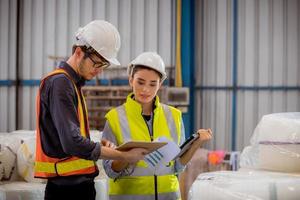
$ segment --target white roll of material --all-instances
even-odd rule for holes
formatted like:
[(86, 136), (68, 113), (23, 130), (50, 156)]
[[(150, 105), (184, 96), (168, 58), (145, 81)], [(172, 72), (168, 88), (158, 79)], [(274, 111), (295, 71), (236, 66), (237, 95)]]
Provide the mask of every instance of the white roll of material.
[[(0, 186), (0, 195), (2, 191), (2, 193), (4, 193), (5, 198), (2, 200), (43, 200), (44, 198), (44, 193), (46, 184), (38, 183), (30, 183), (22, 181), (16, 181), (12, 182), (9, 182)], [(1, 198), (1, 194), (0, 196), (0, 200)]]
[(16, 170), (16, 150), (19, 146), (21, 142), (15, 138), (9, 133), (1, 133), (0, 138), (0, 181), (13, 181), (19, 179), (18, 174)]
[(193, 184), (189, 192), (189, 200), (196, 200), (200, 199), (207, 200), (260, 200), (266, 199), (287, 200), (298, 200), (300, 195), (300, 179), (299, 175), (286, 173), (273, 172), (254, 170), (241, 170), (239, 171), (220, 171), (200, 174)]
[(277, 142), (296, 143), (300, 143), (300, 112), (292, 112), (290, 113), (277, 113), (265, 115), (262, 118), (255, 129), (252, 137), (250, 141), (252, 145), (267, 141)]
[(241, 155), (240, 162), (240, 166), (244, 168), (261, 169), (274, 171), (292, 173), (300, 173), (300, 112), (295, 112), (293, 113), (279, 113), (271, 114), (263, 116), (261, 120), (255, 129), (253, 135), (251, 139), (251, 146), (245, 147)]

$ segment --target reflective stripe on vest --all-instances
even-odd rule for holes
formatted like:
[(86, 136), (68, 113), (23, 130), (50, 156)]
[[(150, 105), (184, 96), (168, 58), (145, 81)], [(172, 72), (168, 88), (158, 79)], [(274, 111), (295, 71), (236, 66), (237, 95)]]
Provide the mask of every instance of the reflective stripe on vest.
[(80, 132), (83, 137), (89, 137), (89, 132), (87, 116), (87, 110), (86, 105), (84, 99), (82, 95), (78, 90), (75, 84), (72, 79), (66, 71), (62, 69), (57, 69), (42, 79), (38, 93), (36, 102), (37, 102), (36, 106), (37, 118), (37, 128), (36, 150), (35, 173), (35, 177), (44, 178), (59, 176), (65, 176), (85, 174), (90, 174), (95, 173), (97, 169), (94, 161), (82, 159), (74, 156), (71, 156), (66, 158), (60, 159), (47, 156), (43, 151), (41, 143), (40, 128), (39, 129), (40, 111), (40, 94), (42, 87), (43, 89), (44, 81), (49, 77), (58, 74), (65, 74), (68, 79), (72, 81), (73, 86), (74, 86), (78, 101), (78, 105), (77, 112), (78, 118), (80, 125)]
[[(118, 145), (131, 140), (147, 141), (151, 141), (150, 135), (145, 121), (142, 116), (142, 110), (140, 105), (132, 99), (131, 94), (128, 95), (126, 103), (121, 106), (110, 111), (106, 116), (112, 130), (115, 135)], [(147, 166), (146, 162), (142, 160), (138, 162), (133, 173), (129, 176), (125, 176), (120, 178), (115, 181), (110, 181), (110, 195), (118, 195), (113, 197), (121, 200), (124, 194), (125, 195), (143, 194), (143, 196), (149, 194), (155, 194), (154, 185), (153, 170)], [(163, 136), (179, 144), (180, 138), (180, 133), (181, 113), (176, 109), (160, 103), (158, 98), (156, 98), (153, 122), (153, 134), (154, 139)], [(175, 176), (174, 161), (169, 165), (164, 167), (158, 177), (158, 184), (159, 186), (158, 193), (166, 193), (165, 196), (177, 194), (179, 189), (177, 176)], [(143, 184), (142, 188), (139, 184)]]
[(173, 139), (175, 143), (179, 144), (179, 140), (180, 134), (179, 130), (181, 129), (178, 129), (172, 114), (170, 107), (164, 104), (161, 104), (165, 114), (166, 120), (167, 120), (169, 129), (171, 133)]
[[(141, 195), (143, 196), (137, 195), (122, 195), (121, 199), (120, 196), (121, 195), (110, 195), (109, 199), (112, 200), (152, 200), (154, 199), (153, 194), (151, 195)], [(161, 200), (180, 200), (180, 193), (178, 192), (172, 192), (163, 194), (165, 193), (158, 194), (158, 199)]]
[[(110, 179), (110, 186), (114, 184), (114, 187), (110, 188), (110, 195), (111, 197), (115, 197), (117, 199), (123, 199), (124, 196), (137, 195), (141, 195), (139, 196), (141, 197), (137, 199), (143, 199), (148, 195), (152, 195), (152, 199), (155, 192), (154, 185), (154, 177), (152, 176), (136, 177), (131, 176), (129, 177), (124, 177), (119, 179), (114, 182), (115, 181)], [(177, 177), (173, 175), (167, 175), (163, 176), (157, 176), (157, 187), (158, 195), (172, 196), (176, 196), (176, 198), (171, 198), (174, 199), (178, 199), (179, 197), (179, 190), (178, 192), (179, 185)]]

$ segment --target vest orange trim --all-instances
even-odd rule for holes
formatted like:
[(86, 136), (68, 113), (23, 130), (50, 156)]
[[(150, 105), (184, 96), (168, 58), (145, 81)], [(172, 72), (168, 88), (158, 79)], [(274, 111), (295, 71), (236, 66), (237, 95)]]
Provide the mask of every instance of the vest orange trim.
[(77, 95), (78, 103), (77, 115), (80, 125), (80, 132), (83, 137), (89, 137), (89, 126), (87, 118), (87, 111), (85, 102), (84, 98), (74, 82), (70, 76), (65, 70), (61, 69), (57, 69), (49, 74), (41, 80), (41, 82), (36, 101), (36, 114), (37, 124), (36, 131), (37, 129), (36, 142), (36, 148), (35, 171), (35, 177), (42, 178), (46, 178), (60, 176), (66, 176), (77, 175), (90, 174), (94, 173), (98, 170), (96, 165), (94, 161), (82, 159), (74, 156), (69, 157), (61, 159), (47, 156), (42, 148), (41, 142), (41, 138), (39, 125), (40, 115), (40, 93), (43, 86), (45, 80), (51, 76), (58, 74), (65, 74), (67, 78), (71, 80), (74, 87)]

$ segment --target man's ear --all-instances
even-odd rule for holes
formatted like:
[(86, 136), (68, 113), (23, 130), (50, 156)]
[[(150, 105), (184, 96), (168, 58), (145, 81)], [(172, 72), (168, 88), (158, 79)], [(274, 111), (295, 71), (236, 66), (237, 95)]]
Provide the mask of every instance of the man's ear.
[(82, 59), (84, 55), (84, 53), (80, 47), (76, 47), (74, 54), (77, 58)]

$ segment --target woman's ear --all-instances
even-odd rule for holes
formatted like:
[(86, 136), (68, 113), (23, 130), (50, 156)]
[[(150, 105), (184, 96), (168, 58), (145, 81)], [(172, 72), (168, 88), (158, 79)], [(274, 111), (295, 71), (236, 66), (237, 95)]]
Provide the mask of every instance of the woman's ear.
[(132, 88), (133, 86), (133, 77), (131, 76), (129, 76), (129, 84)]
[(163, 84), (163, 83), (160, 79), (159, 84), (159, 89), (161, 89), (161, 88)]
[(163, 82), (161, 78), (159, 81), (159, 90), (161, 88), (164, 82)]

